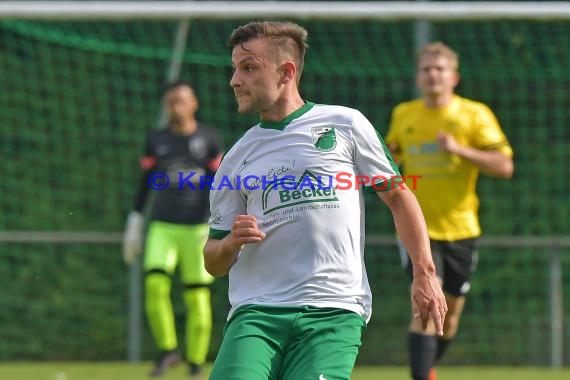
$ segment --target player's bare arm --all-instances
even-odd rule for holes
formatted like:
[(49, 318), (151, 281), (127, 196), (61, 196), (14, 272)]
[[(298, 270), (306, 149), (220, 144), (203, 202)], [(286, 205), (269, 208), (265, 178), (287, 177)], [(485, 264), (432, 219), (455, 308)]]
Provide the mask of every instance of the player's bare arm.
[(392, 143), (387, 144), (388, 149), (390, 152), (394, 161), (397, 165), (401, 165), (401, 159), (400, 154), (401, 156), (401, 150), (399, 145), (395, 142), (390, 142)]
[(431, 256), (430, 245), (424, 218), (419, 204), (411, 191), (395, 189), (390, 191), (376, 193), (391, 210), (396, 228), (399, 236), (408, 251), (413, 267), (413, 281), (411, 291), (411, 298), (414, 317), (421, 320), (423, 330), (427, 329), (429, 318), (433, 320), (437, 335), (443, 335), (443, 327), (447, 309), (445, 298), (436, 274), (436, 270)]
[(506, 179), (511, 178), (514, 170), (514, 166), (512, 158), (497, 150), (482, 150), (471, 147), (460, 145), (451, 134), (440, 132), (437, 137), (437, 141), (440, 148), (448, 153), (455, 154), (470, 161), (475, 165), (479, 167), (481, 171), (488, 175)]
[(245, 244), (258, 243), (262, 241), (265, 235), (262, 231), (258, 229), (256, 218), (251, 215), (238, 215), (233, 223), (231, 232), (221, 240), (209, 238), (204, 248), (204, 264), (207, 271), (212, 275), (216, 277), (227, 275), (231, 267), (237, 259), (238, 253)]

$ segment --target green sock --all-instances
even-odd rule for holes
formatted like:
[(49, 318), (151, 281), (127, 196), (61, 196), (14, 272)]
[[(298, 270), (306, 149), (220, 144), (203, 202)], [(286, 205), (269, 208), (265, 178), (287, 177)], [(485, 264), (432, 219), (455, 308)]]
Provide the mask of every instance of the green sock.
[(172, 303), (170, 298), (171, 280), (170, 276), (165, 273), (153, 272), (145, 276), (145, 308), (148, 321), (153, 336), (157, 345), (160, 350), (174, 350), (177, 346), (177, 341)]
[(187, 311), (186, 324), (186, 358), (188, 362), (200, 365), (205, 363), (209, 348), (212, 326), (212, 311), (210, 297), (210, 289), (207, 287), (198, 287), (194, 288), (187, 288), (184, 292), (184, 299)]

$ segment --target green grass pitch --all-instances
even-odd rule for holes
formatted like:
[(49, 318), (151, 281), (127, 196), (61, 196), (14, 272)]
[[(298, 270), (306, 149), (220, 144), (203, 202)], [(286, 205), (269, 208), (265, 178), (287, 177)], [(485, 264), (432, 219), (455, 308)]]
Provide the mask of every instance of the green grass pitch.
[[(7, 363), (0, 363), (0, 379), (5, 380), (127, 380), (148, 379), (147, 373), (151, 367), (151, 363), (142, 363), (132, 364), (120, 362), (54, 363), (29, 363), (25, 362)], [(565, 380), (570, 379), (570, 369), (556, 370), (547, 368), (523, 367), (510, 368), (504, 367), (457, 367), (443, 366), (438, 369), (438, 380), (509, 380), (513, 379), (522, 380)], [(409, 380), (407, 368), (402, 367), (356, 367), (351, 380)], [(179, 366), (164, 375), (161, 379), (168, 380), (179, 380), (188, 379), (185, 366)]]

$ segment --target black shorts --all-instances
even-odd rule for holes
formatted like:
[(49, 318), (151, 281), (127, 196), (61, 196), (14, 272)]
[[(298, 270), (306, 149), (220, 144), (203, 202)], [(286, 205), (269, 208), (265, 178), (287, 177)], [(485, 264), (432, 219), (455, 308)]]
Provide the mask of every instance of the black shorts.
[[(477, 238), (471, 238), (454, 241), (442, 241), (430, 239), (431, 251), (436, 268), (437, 274), (443, 281), (443, 290), (454, 296), (462, 296), (468, 293), (470, 288), (470, 279), (471, 273), (475, 270), (477, 263)], [(398, 241), (403, 266), (408, 274), (411, 282), (412, 278), (412, 267), (410, 259), (401, 241)]]

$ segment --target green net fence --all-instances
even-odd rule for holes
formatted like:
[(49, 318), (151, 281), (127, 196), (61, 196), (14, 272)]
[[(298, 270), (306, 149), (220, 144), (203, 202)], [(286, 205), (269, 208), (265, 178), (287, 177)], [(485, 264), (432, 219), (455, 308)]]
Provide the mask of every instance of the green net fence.
[[(157, 126), (160, 91), (168, 72), (177, 21), (55, 22), (0, 20), (0, 178), (0, 231), (121, 231), (138, 181), (138, 161), (146, 131)], [(529, 236), (568, 236), (570, 208), (568, 179), (570, 158), (569, 113), (570, 22), (480, 21), (432, 23), (432, 40), (442, 40), (460, 52), (462, 79), (458, 92), (491, 105), (515, 149), (516, 174), (510, 182), (484, 178), (480, 182), (482, 224), (486, 235)], [(3, 242), (0, 247), (0, 360), (124, 360), (127, 336), (127, 273), (117, 244)], [(545, 248), (503, 248), (488, 246), (481, 248), (479, 268), (473, 280), (472, 292), (456, 344), (445, 361), (452, 364), (548, 364), (550, 355), (549, 250)], [(321, 103), (335, 103), (359, 108), (384, 135), (393, 105), (414, 96), (414, 22), (340, 21), (301, 20), (310, 33), (310, 47), (302, 80), (302, 94), (306, 99)], [(201, 102), (200, 119), (219, 130), (228, 146), (256, 119), (238, 115), (229, 82), (231, 73), (230, 58), (225, 42), (233, 27), (249, 20), (191, 20), (180, 76), (194, 83)], [(367, 257), (376, 305), (359, 360), (363, 364), (402, 364), (406, 361), (405, 336), (409, 313), (407, 285), (395, 247), (368, 245)], [(367, 199), (367, 229), (372, 235), (393, 235), (392, 221), (386, 208), (373, 198)], [(215, 355), (227, 309), (224, 278), (214, 285), (215, 327), (210, 356)], [(144, 359), (154, 354), (152, 342), (146, 330), (142, 342)], [(563, 277), (565, 313), (570, 312), (570, 279)], [(562, 272), (570, 270), (570, 251), (560, 249)], [(183, 315), (182, 302), (175, 289), (176, 313), (182, 327)], [(570, 348), (570, 328), (563, 329), (565, 346)], [(570, 364), (568, 352), (563, 361)]]

